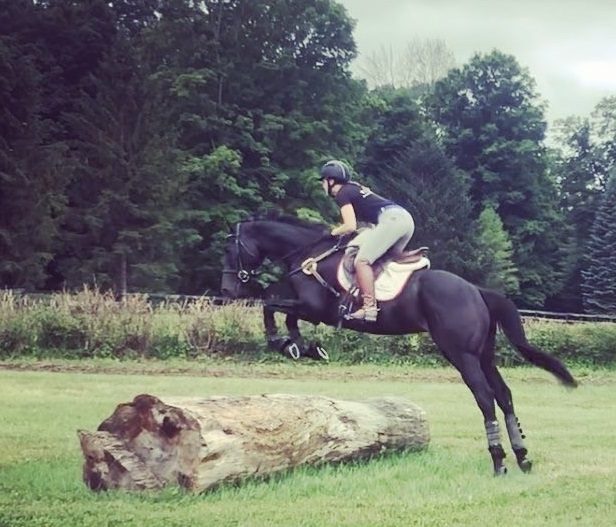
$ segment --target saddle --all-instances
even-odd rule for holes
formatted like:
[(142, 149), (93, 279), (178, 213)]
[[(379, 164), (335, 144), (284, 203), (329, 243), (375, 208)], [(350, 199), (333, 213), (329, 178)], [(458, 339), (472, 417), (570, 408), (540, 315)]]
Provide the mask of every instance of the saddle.
[[(427, 256), (428, 247), (421, 247), (403, 253), (393, 258), (387, 253), (380, 258), (372, 265), (375, 278), (375, 290), (376, 300), (381, 301), (391, 300), (398, 296), (414, 271), (430, 267), (430, 262)], [(355, 278), (354, 261), (358, 250), (357, 246), (350, 245), (346, 250), (341, 260), (338, 268), (337, 277), (340, 286), (346, 291), (356, 295)]]

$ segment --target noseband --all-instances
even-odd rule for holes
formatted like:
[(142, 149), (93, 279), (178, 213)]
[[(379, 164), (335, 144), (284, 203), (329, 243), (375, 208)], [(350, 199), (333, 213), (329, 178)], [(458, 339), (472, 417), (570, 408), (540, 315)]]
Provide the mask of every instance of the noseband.
[(242, 249), (249, 255), (256, 258), (258, 255), (251, 251), (241, 239), (240, 234), (241, 221), (236, 226), (236, 232), (227, 236), (228, 239), (234, 239), (235, 242), (237, 262), (236, 269), (223, 268), (222, 273), (227, 274), (235, 274), (240, 282), (244, 284), (250, 281), (251, 277), (258, 274), (256, 270), (249, 270), (245, 269), (242, 259), (241, 254)]

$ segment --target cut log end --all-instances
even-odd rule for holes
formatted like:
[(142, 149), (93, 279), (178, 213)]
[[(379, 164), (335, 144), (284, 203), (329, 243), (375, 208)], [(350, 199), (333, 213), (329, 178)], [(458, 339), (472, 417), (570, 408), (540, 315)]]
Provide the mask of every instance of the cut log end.
[(429, 442), (429, 431), (425, 413), (417, 406), (400, 398), (380, 398), (360, 402), (338, 400), (317, 396), (301, 396), (281, 394), (235, 397), (183, 398), (166, 398), (164, 402), (150, 394), (138, 395), (131, 403), (120, 404), (112, 415), (100, 424), (96, 432), (77, 431), (85, 459), (83, 477), (86, 485), (94, 491), (118, 488), (132, 490), (159, 489), (170, 484), (176, 484), (197, 492), (208, 490), (222, 483), (239, 481), (252, 476), (263, 476), (302, 465), (355, 460), (394, 451), (426, 449)]

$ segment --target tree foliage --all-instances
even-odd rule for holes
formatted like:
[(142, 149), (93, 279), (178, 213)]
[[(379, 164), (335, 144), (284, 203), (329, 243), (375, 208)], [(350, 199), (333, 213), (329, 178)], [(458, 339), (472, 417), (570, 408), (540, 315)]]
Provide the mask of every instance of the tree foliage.
[(616, 164), (616, 97), (604, 98), (589, 118), (565, 121), (556, 137), (559, 148), (548, 150), (544, 143), (546, 123), (532, 77), (512, 57), (499, 52), (476, 56), (459, 68), (450, 70), (452, 56), (442, 41), (411, 41), (397, 70), (406, 76), (395, 81), (411, 88), (383, 87), (368, 91), (365, 82), (352, 78), (349, 66), (356, 55), (353, 20), (335, 0), (86, 0), (0, 0), (0, 286), (47, 290), (93, 283), (105, 289), (202, 293), (218, 288), (222, 246), (231, 224), (261, 209), (278, 208), (301, 217), (329, 221), (337, 219), (336, 206), (324, 195), (315, 172), (326, 159), (339, 158), (351, 163), (375, 190), (409, 208), (417, 222), (413, 245), (429, 245), (434, 266), (456, 272), (474, 281), (507, 290), (528, 306), (540, 306), (547, 297), (552, 307), (599, 309), (593, 303), (601, 274), (581, 275), (592, 264), (584, 258), (589, 238), (601, 263), (598, 242), (610, 214), (595, 215), (598, 202), (608, 203), (606, 180)]
[(608, 180), (606, 191), (603, 196), (590, 232), (587, 248), (589, 259), (589, 266), (581, 272), (584, 280), (582, 287), (584, 306), (588, 312), (616, 314), (616, 170), (613, 170)]
[(413, 245), (427, 245), (431, 248), (432, 265), (468, 276), (474, 264), (470, 259), (471, 250), (472, 223), (467, 178), (454, 165), (446, 155), (437, 138), (431, 125), (422, 117), (420, 108), (407, 90), (382, 92), (385, 107), (375, 121), (374, 128), (366, 144), (361, 170), (374, 184), (374, 189), (405, 207), (413, 214), (416, 224), (416, 232), (412, 241)]
[(467, 64), (460, 69), (453, 70), (446, 78), (436, 83), (430, 104), (434, 118), (440, 126), (448, 152), (454, 159), (458, 167), (469, 173), (471, 180), (471, 194), (476, 218), (486, 205), (493, 207), (499, 215), (514, 244), (514, 261), (521, 272), (520, 277), (521, 300), (528, 305), (541, 305), (546, 297), (558, 289), (561, 276), (559, 262), (555, 257), (559, 239), (560, 220), (557, 210), (556, 186), (548, 171), (546, 150), (543, 143), (546, 125), (543, 116), (543, 104), (538, 100), (533, 79), (518, 64), (514, 57), (495, 51), (486, 55), (477, 55)]
[(500, 218), (493, 208), (487, 206), (480, 215), (477, 221), (477, 234), (476, 246), (477, 266), (481, 271), (481, 275), (478, 279), (478, 283), (492, 289), (511, 295), (519, 294), (519, 286), (518, 271), (513, 262), (513, 246)]
[(560, 193), (559, 205), (565, 221), (565, 228), (560, 253), (564, 266), (564, 285), (549, 301), (549, 305), (553, 305), (564, 311), (579, 311), (583, 310), (581, 288), (582, 279), (581, 272), (588, 263), (586, 248), (591, 226), (594, 220), (598, 202), (603, 192), (601, 163), (592, 136), (592, 131), (589, 119), (571, 117), (557, 123), (555, 135), (557, 139), (557, 146), (552, 153), (552, 171), (558, 182)]

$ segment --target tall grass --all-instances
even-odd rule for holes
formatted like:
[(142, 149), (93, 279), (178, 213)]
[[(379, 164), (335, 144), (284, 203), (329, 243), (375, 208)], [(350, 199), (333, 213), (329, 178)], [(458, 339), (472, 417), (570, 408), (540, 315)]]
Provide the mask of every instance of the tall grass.
[[(145, 295), (133, 295), (119, 302), (111, 294), (87, 288), (75, 294), (59, 293), (39, 299), (17, 296), (9, 292), (0, 292), (0, 358), (19, 357), (50, 358), (193, 358), (206, 355), (258, 358), (273, 357), (266, 351), (261, 308), (238, 302), (216, 307), (206, 298), (188, 303), (166, 302), (153, 306)], [(305, 324), (301, 329), (308, 339), (320, 340), (329, 350), (332, 360), (350, 363), (401, 363), (442, 364), (444, 359), (426, 334), (394, 337), (372, 336), (349, 331), (337, 331), (330, 327)], [(616, 323), (566, 323), (551, 321), (530, 321), (525, 325), (531, 341), (546, 351), (569, 362), (591, 365), (616, 365)], [(501, 362), (508, 366), (522, 362), (501, 337), (498, 343)], [(277, 322), (282, 323), (282, 314)]]

